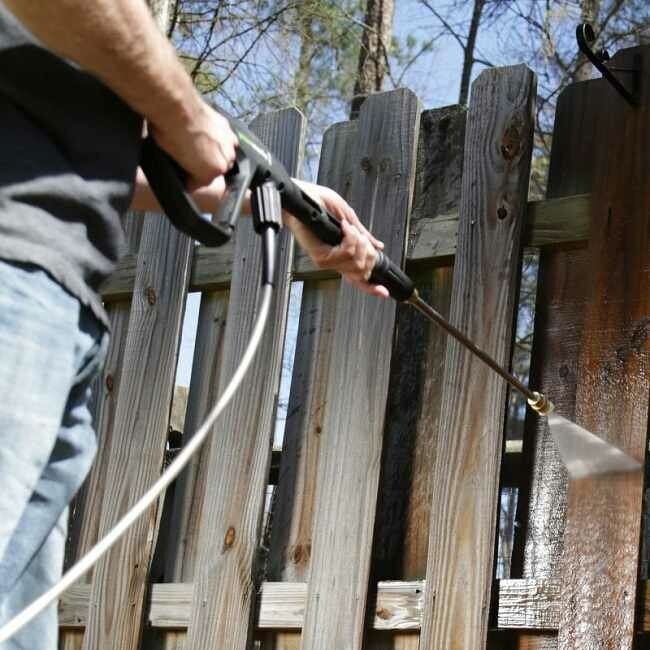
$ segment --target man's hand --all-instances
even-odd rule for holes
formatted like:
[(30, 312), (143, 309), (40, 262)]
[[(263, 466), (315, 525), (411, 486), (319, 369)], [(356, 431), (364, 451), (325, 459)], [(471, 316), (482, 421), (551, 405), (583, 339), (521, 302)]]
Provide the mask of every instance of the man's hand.
[(308, 254), (319, 268), (335, 270), (354, 286), (371, 295), (379, 297), (389, 297), (389, 292), (385, 287), (368, 283), (377, 257), (377, 250), (382, 250), (385, 246), (371, 234), (359, 220), (353, 209), (338, 193), (326, 187), (294, 179), (306, 193), (326, 208), (330, 214), (340, 220), (344, 238), (339, 245), (333, 247), (320, 241), (308, 228), (294, 217), (286, 213), (284, 217), (285, 224), (290, 228), (300, 245)]
[(195, 115), (190, 117), (186, 124), (150, 124), (149, 128), (156, 141), (189, 175), (187, 182), (188, 189), (192, 191), (210, 185), (216, 177), (223, 176), (234, 164), (238, 141), (227, 120), (201, 100), (197, 105)]

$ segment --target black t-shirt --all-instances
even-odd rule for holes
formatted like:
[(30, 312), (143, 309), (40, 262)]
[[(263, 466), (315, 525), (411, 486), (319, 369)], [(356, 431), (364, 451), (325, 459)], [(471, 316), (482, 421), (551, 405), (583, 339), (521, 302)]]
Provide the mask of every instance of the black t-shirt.
[(142, 119), (109, 89), (95, 78), (47, 50), (4, 8), (0, 0), (0, 259), (38, 264), (107, 324), (107, 320), (97, 289), (102, 280), (113, 271), (125, 245), (120, 219), (130, 203), (140, 152)]

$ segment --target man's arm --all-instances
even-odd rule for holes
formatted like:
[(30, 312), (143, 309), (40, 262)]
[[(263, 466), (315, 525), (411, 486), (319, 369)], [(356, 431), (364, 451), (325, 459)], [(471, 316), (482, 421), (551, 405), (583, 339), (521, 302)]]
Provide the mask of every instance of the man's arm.
[(216, 175), (225, 173), (232, 165), (237, 141), (226, 120), (210, 108), (202, 99), (165, 36), (159, 31), (144, 0), (47, 0), (2, 0), (24, 25), (52, 51), (75, 62), (99, 78), (136, 111), (146, 118), (160, 145), (187, 170), (195, 186), (208, 185)]

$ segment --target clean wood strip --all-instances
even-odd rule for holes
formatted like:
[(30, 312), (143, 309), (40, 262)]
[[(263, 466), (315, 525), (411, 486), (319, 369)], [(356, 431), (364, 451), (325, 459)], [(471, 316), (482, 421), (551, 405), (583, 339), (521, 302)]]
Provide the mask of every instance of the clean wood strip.
[[(123, 362), (122, 379), (119, 386), (112, 444), (106, 474), (104, 498), (98, 535), (103, 536), (159, 476), (163, 462), (181, 323), (189, 277), (191, 240), (173, 229), (170, 223), (158, 215), (146, 215), (144, 223), (136, 275), (136, 290), (133, 296)], [(156, 508), (151, 508), (147, 514), (140, 518), (116, 546), (96, 565), (91, 596), (91, 611), (84, 642), (85, 650), (119, 647), (123, 650), (137, 650), (140, 638), (148, 571), (156, 532)]]
[[(268, 318), (269, 326), (247, 376), (233, 400), (215, 424), (208, 465), (194, 573), (194, 594), (186, 648), (224, 647), (233, 650), (244, 650), (247, 645), (255, 593), (255, 572), (266, 485), (271, 455), (271, 436), (281, 367), (293, 248), (291, 234), (283, 232), (281, 237), (273, 305)], [(253, 230), (251, 220), (242, 220), (237, 231), (235, 246), (235, 260), (224, 342), (224, 354), (219, 384), (224, 387), (239, 363), (253, 326), (260, 298), (261, 243)], [(305, 121), (298, 111), (290, 109), (256, 119), (251, 126), (293, 174), (301, 167)]]
[[(373, 541), (372, 584), (381, 580), (422, 580), (426, 574), (428, 536), (433, 480), (432, 467), (434, 463), (441, 408), (442, 383), (447, 337), (442, 329), (431, 325), (409, 306), (398, 305), (397, 332), (389, 388), (376, 524)], [(421, 116), (417, 160), (417, 169), (410, 226), (410, 235), (417, 234), (422, 223), (444, 220), (444, 212), (459, 211), (465, 133), (466, 109), (457, 105), (423, 112)], [(448, 264), (417, 270), (411, 276), (423, 298), (447, 317), (451, 298), (452, 268)], [(367, 629), (365, 650), (418, 650), (419, 636), (411, 633), (388, 634)]]
[[(499, 629), (548, 631), (557, 630), (560, 619), (560, 602), (561, 584), (558, 580), (526, 580), (499, 580), (499, 606), (497, 622)], [(424, 581), (390, 582), (379, 582), (376, 589), (376, 600), (370, 603), (371, 626), (378, 630), (419, 630), (423, 605)], [(277, 583), (269, 582), (262, 585), (257, 628), (263, 630), (268, 629), (300, 630), (304, 622), (304, 612), (307, 594), (307, 583)], [(154, 629), (185, 630), (190, 617), (193, 589), (192, 583), (161, 583), (152, 585), (146, 621)], [(68, 590), (59, 603), (59, 624), (66, 630), (82, 630), (87, 620), (90, 585), (80, 584)], [(650, 585), (647, 581), (642, 584), (641, 606), (639, 611), (640, 631), (650, 632)]]
[[(334, 338), (337, 343), (333, 350), (325, 409), (318, 476), (309, 590), (302, 640), (302, 650), (333, 649), (359, 649), (362, 643), (384, 419), (395, 317), (395, 302), (368, 297), (346, 284), (342, 284), (339, 298)], [(371, 95), (364, 103), (359, 117), (357, 154), (352, 179), (351, 202), (361, 220), (385, 243), (387, 254), (398, 263), (402, 263), (413, 187), (420, 106), (417, 97), (407, 89)]]
[[(98, 532), (105, 486), (105, 481), (113, 436), (113, 426), (117, 401), (118, 386), (121, 380), (122, 366), (131, 302), (128, 300), (115, 302), (106, 306), (111, 328), (110, 342), (104, 367), (93, 386), (93, 422), (97, 436), (98, 450), (88, 477), (71, 505), (68, 541), (66, 545), (66, 568), (83, 555), (98, 541)], [(128, 251), (138, 251), (144, 215), (140, 213), (127, 213), (122, 221)], [(61, 634), (60, 644), (63, 650), (76, 650), (83, 645), (83, 633), (73, 631)], [(91, 582), (92, 570), (84, 578), (86, 582)]]
[[(605, 80), (590, 85), (588, 102), (603, 109), (598, 114), (599, 134), (594, 166), (593, 205), (588, 247), (589, 291), (579, 361), (576, 400), (576, 422), (610, 441), (643, 464), (646, 459), (650, 386), (650, 192), (648, 185), (650, 165), (646, 152), (650, 146), (650, 47), (619, 51), (611, 62), (618, 67), (639, 66), (642, 73), (640, 106), (632, 107), (624, 103)], [(562, 650), (576, 647), (633, 648), (644, 477), (643, 468), (627, 474), (598, 476), (570, 482), (563, 566), (562, 601), (558, 646)]]
[[(524, 245), (533, 247), (576, 242), (585, 240), (588, 234), (591, 197), (587, 194), (532, 202), (528, 204), (527, 214), (528, 226), (524, 235)], [(434, 217), (416, 217), (415, 211), (412, 217), (415, 223), (407, 248), (407, 264), (437, 264), (439, 260), (453, 256), (456, 252), (458, 227), (458, 213), (441, 213)], [(213, 290), (227, 288), (231, 278), (233, 258), (233, 244), (229, 244), (217, 249), (200, 246), (194, 251), (190, 284), (190, 291)], [(132, 291), (136, 257), (128, 254), (121, 261), (117, 271), (102, 285), (102, 297), (108, 301), (123, 299), (129, 296)], [(294, 280), (321, 279), (333, 277), (332, 273), (316, 269), (310, 259), (297, 248), (293, 268)]]
[[(456, 649), (475, 650), (486, 644), (492, 582), (500, 468), (507, 389), (503, 380), (455, 342), (448, 342), (443, 391), (443, 413), (435, 464), (426, 585), (426, 600), (420, 646), (422, 650)], [(504, 367), (510, 361), (525, 208), (529, 175), (536, 85), (534, 74), (523, 65), (484, 71), (473, 84), (466, 134), (459, 231), (458, 252), (456, 256), (450, 320)]]
[[(335, 342), (334, 333), (340, 280), (332, 279), (321, 281), (308, 281), (304, 283), (300, 316), (281, 462), (279, 485), (274, 500), (268, 566), (265, 580), (296, 582), (306, 582), (309, 576), (316, 481), (328, 377)], [(324, 135), (318, 178), (319, 182), (333, 188), (349, 201), (353, 163), (355, 161), (357, 122), (344, 122), (330, 127)], [(265, 633), (262, 643), (263, 650), (300, 650), (300, 633), (295, 631), (274, 631)]]

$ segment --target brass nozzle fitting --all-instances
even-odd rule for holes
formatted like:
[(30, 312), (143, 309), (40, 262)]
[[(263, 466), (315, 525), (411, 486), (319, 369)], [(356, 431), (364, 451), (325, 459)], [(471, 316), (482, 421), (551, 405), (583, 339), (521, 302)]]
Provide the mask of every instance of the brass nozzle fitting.
[(527, 401), (530, 407), (538, 413), (545, 416), (554, 410), (554, 406), (552, 402), (543, 394), (534, 390), (533, 392), (535, 399), (528, 399)]

